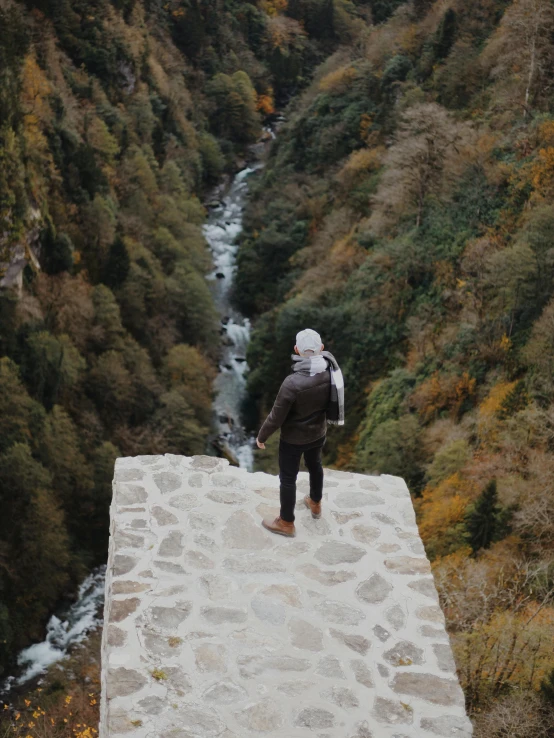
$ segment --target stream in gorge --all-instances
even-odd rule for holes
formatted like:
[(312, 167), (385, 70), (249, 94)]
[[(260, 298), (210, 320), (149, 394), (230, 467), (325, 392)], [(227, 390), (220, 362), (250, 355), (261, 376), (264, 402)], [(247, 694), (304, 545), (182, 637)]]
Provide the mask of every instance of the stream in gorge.
[(250, 336), (250, 322), (235, 309), (231, 303), (237, 250), (236, 239), (241, 232), (245, 200), (248, 190), (248, 178), (259, 165), (242, 169), (237, 173), (219, 203), (211, 210), (203, 232), (211, 250), (215, 270), (207, 277), (212, 284), (214, 299), (221, 318), (222, 347), (218, 374), (214, 384), (215, 394), (213, 406), (215, 438), (212, 444), (238, 465), (251, 470), (253, 463), (253, 452), (254, 438), (246, 433), (241, 421), (241, 408), (246, 392), (246, 352)]
[[(211, 285), (216, 307), (221, 317), (222, 344), (218, 372), (214, 384), (212, 448), (246, 469), (252, 470), (255, 438), (244, 430), (241, 418), (241, 408), (246, 395), (246, 352), (250, 336), (250, 322), (232, 306), (232, 293), (238, 247), (236, 240), (242, 229), (242, 220), (248, 192), (248, 177), (263, 166), (262, 156), (275, 135), (272, 129), (266, 128), (262, 140), (250, 147), (251, 164), (242, 169), (228, 182), (217, 187), (210, 200), (208, 216), (203, 232), (212, 254), (214, 269), (207, 277)], [(74, 645), (84, 642), (88, 633), (102, 625), (104, 594), (105, 565), (93, 570), (80, 585), (76, 600), (69, 608), (52, 616), (47, 624), (45, 640), (23, 650), (18, 657), (19, 673), (0, 682), (0, 698), (8, 699), (8, 694), (24, 691), (26, 686), (40, 678), (51, 665), (64, 659)]]

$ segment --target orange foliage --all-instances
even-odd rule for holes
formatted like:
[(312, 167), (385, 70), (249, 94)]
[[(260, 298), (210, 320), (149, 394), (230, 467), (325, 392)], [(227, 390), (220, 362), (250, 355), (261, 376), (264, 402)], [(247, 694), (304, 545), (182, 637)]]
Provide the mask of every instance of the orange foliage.
[(458, 589), (461, 589), (461, 585), (460, 574), (468, 563), (468, 559), (471, 553), (471, 548), (468, 546), (461, 548), (450, 554), (438, 557), (430, 564), (433, 571), (439, 569), (443, 572), (446, 572), (446, 579), (453, 584), (458, 580)]
[(265, 115), (270, 115), (275, 112), (273, 91), (270, 87), (266, 94), (259, 94), (257, 98), (256, 109), (261, 112)]
[(432, 539), (439, 537), (451, 527), (462, 522), (467, 505), (477, 494), (476, 484), (461, 477), (457, 472), (441, 482), (435, 488), (427, 487), (422, 494), (422, 499), (418, 506), (420, 534), (424, 542), (428, 542)]
[(494, 385), (487, 396), (479, 406), (479, 413), (480, 419), (490, 418), (496, 416), (500, 410), (505, 399), (515, 387), (518, 381), (514, 381), (512, 382), (500, 382)]
[(554, 183), (554, 147), (541, 148), (537, 157), (531, 167), (530, 174), (531, 183), (538, 194), (544, 196), (553, 191)]
[(357, 75), (357, 71), (353, 66), (347, 65), (336, 70), (328, 74), (320, 81), (319, 86), (320, 91), (329, 93), (330, 94), (344, 94), (350, 87), (353, 81)]
[(500, 382), (493, 386), (486, 398), (484, 399), (479, 407), (477, 422), (477, 428), (481, 442), (494, 445), (502, 420), (498, 417), (505, 400), (517, 385), (517, 381), (511, 382)]
[(458, 415), (465, 400), (475, 394), (476, 379), (470, 377), (468, 372), (464, 372), (461, 377), (452, 375), (448, 376), (442, 375), (437, 371), (427, 380), (422, 383), (414, 392), (411, 397), (412, 404), (416, 409), (424, 422), (428, 422), (437, 416), (442, 410), (449, 410), (455, 418)]

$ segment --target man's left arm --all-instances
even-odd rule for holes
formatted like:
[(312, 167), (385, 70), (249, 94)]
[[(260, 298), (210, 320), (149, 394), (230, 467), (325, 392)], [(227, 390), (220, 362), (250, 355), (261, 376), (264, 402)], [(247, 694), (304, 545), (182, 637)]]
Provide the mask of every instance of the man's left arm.
[(287, 377), (282, 384), (271, 411), (262, 426), (258, 434), (257, 442), (259, 447), (262, 447), (265, 442), (276, 430), (282, 426), (287, 417), (296, 395)]

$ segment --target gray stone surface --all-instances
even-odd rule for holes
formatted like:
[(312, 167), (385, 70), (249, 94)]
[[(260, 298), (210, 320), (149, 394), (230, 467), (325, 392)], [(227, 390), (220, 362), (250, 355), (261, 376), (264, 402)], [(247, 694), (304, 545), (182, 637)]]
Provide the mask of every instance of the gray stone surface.
[(116, 462), (102, 653), (101, 738), (256, 738), (432, 738), (439, 735), (468, 738), (471, 734), (430, 569), (415, 524), (410, 495), (403, 480), (385, 475), (374, 477), (326, 470), (322, 520), (314, 521), (301, 501), (309, 486), (306, 473), (299, 474), (296, 539), (273, 536), (261, 527), (261, 516), (278, 507), (278, 479), (262, 473), (250, 474), (216, 458), (168, 455), (120, 459)]
[(157, 554), (162, 557), (178, 558), (183, 552), (183, 536), (180, 531), (175, 530), (168, 533), (162, 540)]
[(433, 650), (435, 654), (440, 671), (451, 672), (456, 672), (456, 666), (450, 646), (447, 644), (433, 644)]
[(352, 537), (357, 541), (371, 545), (379, 538), (381, 531), (378, 527), (365, 525), (362, 524), (352, 525), (351, 532)]
[(338, 541), (328, 541), (321, 546), (315, 553), (315, 558), (322, 563), (329, 565), (334, 565), (346, 563), (355, 563), (361, 559), (366, 554), (366, 550), (361, 547)]
[(370, 670), (364, 660), (360, 659), (353, 660), (349, 662), (354, 674), (356, 681), (368, 688), (372, 688), (375, 686), (371, 671)]
[(311, 730), (334, 727), (335, 722), (335, 716), (326, 709), (314, 707), (310, 707), (302, 710), (298, 715), (295, 721), (295, 725), (299, 727), (305, 727)]
[(409, 641), (400, 641), (392, 648), (387, 651), (383, 654), (384, 659), (390, 664), (396, 667), (400, 667), (409, 666), (413, 664), (420, 665), (425, 662), (424, 650)]
[(422, 729), (430, 731), (433, 735), (437, 735), (445, 738), (451, 736), (455, 738), (470, 738), (472, 734), (471, 727), (466, 719), (450, 715), (431, 718), (422, 718), (420, 725)]
[(363, 582), (357, 587), (356, 592), (358, 598), (370, 604), (380, 604), (385, 600), (393, 589), (392, 584), (385, 579), (382, 575), (375, 573), (368, 579)]
[(442, 705), (452, 705), (459, 704), (463, 705), (463, 694), (461, 689), (457, 680), (438, 677), (433, 674), (427, 673), (413, 673), (405, 672), (396, 674), (391, 685), (392, 689), (399, 694), (408, 695), (421, 698), (432, 703)]
[(298, 618), (294, 618), (289, 621), (288, 628), (291, 635), (291, 642), (294, 647), (304, 650), (315, 651), (323, 651), (323, 632), (309, 622)]
[(351, 650), (364, 655), (366, 654), (371, 645), (370, 641), (363, 636), (358, 634), (351, 634), (342, 632), (331, 628), (330, 631), (330, 635), (340, 641)]
[(334, 679), (345, 679), (346, 677), (340, 662), (335, 656), (323, 656), (320, 660), (316, 670), (317, 675)]
[(385, 616), (387, 621), (392, 628), (397, 631), (402, 629), (405, 625), (406, 621), (406, 615), (403, 609), (400, 605), (396, 604), (386, 610)]

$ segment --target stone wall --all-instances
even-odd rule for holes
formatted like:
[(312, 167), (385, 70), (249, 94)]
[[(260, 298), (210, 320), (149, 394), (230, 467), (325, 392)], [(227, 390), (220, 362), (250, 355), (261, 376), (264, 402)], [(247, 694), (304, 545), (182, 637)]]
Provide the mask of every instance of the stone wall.
[[(240, 738), (265, 735), (283, 738), (434, 738), (438, 736), (467, 738), (472, 735), (431, 573), (418, 532), (409, 492), (402, 479), (389, 476), (372, 477), (326, 470), (322, 520), (316, 521), (302, 504), (297, 507), (296, 539), (272, 535), (259, 526), (262, 516), (278, 514), (278, 478), (231, 467), (224, 460), (201, 456), (190, 458), (168, 455), (119, 459), (116, 463), (102, 654), (101, 738), (124, 734), (133, 738)], [(300, 474), (299, 501), (308, 489), (307, 474)]]

